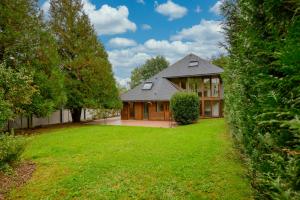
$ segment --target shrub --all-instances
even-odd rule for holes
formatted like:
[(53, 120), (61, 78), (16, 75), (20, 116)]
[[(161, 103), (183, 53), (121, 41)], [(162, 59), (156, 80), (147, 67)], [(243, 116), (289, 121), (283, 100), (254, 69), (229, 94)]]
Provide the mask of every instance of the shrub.
[(0, 170), (4, 170), (8, 168), (14, 163), (19, 160), (21, 155), (23, 152), (25, 148), (25, 144), (26, 142), (24, 138), (20, 136), (15, 136), (7, 134), (1, 134), (0, 132)]
[(190, 124), (194, 122), (198, 119), (199, 115), (199, 98), (196, 93), (179, 92), (175, 94), (174, 94), (171, 99), (170, 104), (171, 111), (175, 121), (180, 124)]

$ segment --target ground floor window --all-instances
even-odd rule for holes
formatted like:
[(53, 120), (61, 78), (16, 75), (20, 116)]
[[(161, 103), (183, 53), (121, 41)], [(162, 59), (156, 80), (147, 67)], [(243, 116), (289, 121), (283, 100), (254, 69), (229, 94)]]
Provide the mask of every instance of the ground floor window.
[(204, 115), (209, 117), (210, 115), (211, 117), (211, 102), (209, 101), (204, 101)]
[(159, 112), (163, 112), (164, 110), (164, 106), (163, 102), (157, 102), (156, 106), (157, 104), (156, 111)]
[(220, 105), (219, 101), (212, 101), (212, 116), (215, 117), (219, 117), (220, 115), (219, 110), (220, 112)]

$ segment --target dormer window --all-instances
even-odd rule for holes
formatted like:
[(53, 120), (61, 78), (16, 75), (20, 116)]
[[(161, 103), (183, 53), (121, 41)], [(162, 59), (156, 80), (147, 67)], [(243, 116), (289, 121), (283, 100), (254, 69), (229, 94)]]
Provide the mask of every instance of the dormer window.
[(199, 62), (197, 61), (190, 61), (188, 66), (190, 67), (194, 67), (199, 65)]
[(153, 82), (148, 82), (144, 83), (144, 84), (142, 89), (145, 90), (151, 90), (152, 86), (153, 86)]

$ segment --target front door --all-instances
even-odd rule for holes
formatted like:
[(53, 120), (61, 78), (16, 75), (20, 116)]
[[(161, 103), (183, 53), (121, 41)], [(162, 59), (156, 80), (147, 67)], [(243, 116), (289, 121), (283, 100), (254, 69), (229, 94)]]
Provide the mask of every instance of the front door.
[(134, 119), (135, 117), (135, 111), (134, 108), (135, 110), (134, 106), (134, 102), (130, 102), (129, 105), (129, 119)]
[(148, 103), (144, 102), (143, 107), (144, 107), (143, 112), (143, 119), (149, 119), (149, 110)]

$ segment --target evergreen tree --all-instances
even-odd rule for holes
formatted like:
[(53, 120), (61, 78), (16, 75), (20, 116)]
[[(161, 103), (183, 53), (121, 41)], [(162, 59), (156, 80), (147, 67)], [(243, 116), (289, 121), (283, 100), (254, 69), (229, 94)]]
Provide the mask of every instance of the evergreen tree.
[(131, 78), (130, 87), (133, 88), (140, 84), (141, 82), (146, 80), (158, 73), (169, 66), (169, 64), (165, 57), (161, 56), (157, 56), (153, 58), (147, 60), (145, 64), (139, 67), (134, 69), (131, 74)]
[(118, 96), (118, 92), (115, 79), (113, 77), (112, 67), (108, 60), (108, 56), (103, 46), (98, 40), (93, 27), (90, 22), (88, 16), (84, 13), (81, 0), (76, 0), (72, 1), (68, 0), (52, 0), (50, 3), (50, 24), (52, 29), (55, 34), (59, 48), (59, 53), (63, 63), (63, 70), (65, 74), (65, 84), (67, 96), (67, 100), (66, 107), (71, 110), (73, 122), (79, 122), (82, 108), (115, 108), (121, 106)]
[(236, 139), (242, 146), (245, 153), (250, 159), (254, 187), (258, 190), (256, 199), (300, 199), (300, 159), (299, 155), (300, 145), (300, 50), (300, 17), (299, 13), (300, 3), (296, 0), (287, 1), (267, 0), (262, 1), (248, 0), (232, 1), (234, 0), (226, 0), (222, 8), (225, 19), (225, 26), (229, 55), (228, 62), (225, 67), (224, 79), (225, 91), (225, 108), (227, 120)]
[[(63, 90), (63, 76), (59, 67), (59, 57), (57, 51), (56, 43), (49, 31), (47, 27), (42, 21), (37, 3), (35, 0), (17, 0), (13, 1), (7, 0), (2, 0), (0, 3), (0, 61), (5, 67), (10, 68), (17, 72), (21, 72), (23, 71), (30, 72), (33, 79), (33, 84), (37, 91), (33, 94), (30, 104), (24, 105), (23, 109), (27, 115), (32, 114), (39, 116), (46, 116), (62, 105), (64, 103), (65, 97)], [(32, 92), (28, 91), (29, 95)]]

